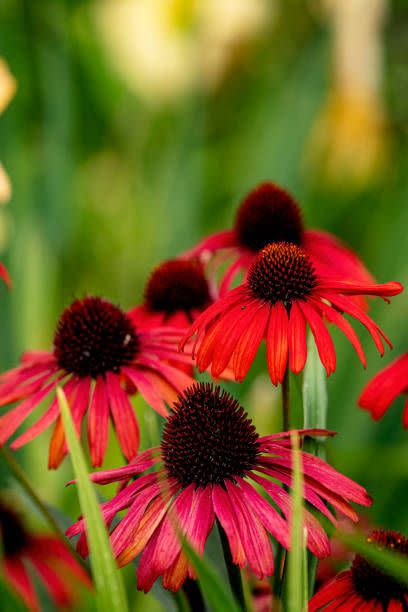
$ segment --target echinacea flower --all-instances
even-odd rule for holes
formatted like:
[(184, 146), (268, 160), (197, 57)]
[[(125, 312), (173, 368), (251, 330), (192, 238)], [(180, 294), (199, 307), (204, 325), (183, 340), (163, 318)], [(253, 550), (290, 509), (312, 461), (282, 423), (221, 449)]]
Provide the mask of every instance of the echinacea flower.
[(228, 258), (233, 262), (228, 266), (220, 286), (220, 294), (223, 295), (230, 287), (235, 276), (242, 271), (246, 274), (260, 251), (269, 244), (276, 242), (285, 242), (302, 247), (311, 259), (318, 274), (363, 283), (373, 283), (374, 279), (354, 252), (339, 242), (337, 238), (326, 232), (319, 230), (306, 229), (303, 224), (301, 211), (299, 206), (289, 193), (274, 183), (266, 182), (259, 185), (248, 194), (238, 209), (233, 229), (219, 232), (209, 236), (185, 254), (190, 257), (206, 257), (220, 253), (219, 257), (221, 262)]
[[(93, 466), (99, 466), (103, 461), (108, 441), (109, 421), (111, 416), (124, 456), (129, 460), (137, 453), (139, 442), (139, 428), (135, 413), (128, 396), (129, 392), (139, 391), (150, 406), (163, 416), (167, 416), (166, 402), (170, 405), (179, 392), (192, 382), (192, 378), (167, 362), (179, 359), (176, 344), (180, 336), (178, 331), (169, 327), (147, 328), (133, 325), (129, 317), (118, 307), (99, 297), (87, 297), (74, 301), (62, 314), (57, 325), (52, 352), (36, 351), (23, 354), (21, 365), (0, 376), (0, 405), (7, 405), (17, 401), (22, 401), (0, 418), (0, 445), (4, 444), (14, 433), (21, 424), (55, 389), (57, 385), (62, 385), (71, 407), (73, 420), (79, 434), (85, 414), (88, 409), (88, 438)], [(30, 441), (57, 420), (50, 444), (49, 468), (58, 467), (67, 451), (62, 421), (59, 412), (58, 400), (56, 396), (39, 419), (10, 444), (14, 450)], [(190, 356), (183, 361), (190, 362)]]
[[(125, 482), (136, 476), (133, 482), (126, 484), (112, 500), (102, 504), (104, 520), (110, 526), (116, 514), (124, 510), (128, 511), (112, 529), (110, 536), (113, 552), (120, 566), (127, 564), (141, 553), (137, 574), (137, 587), (147, 592), (161, 575), (163, 586), (174, 591), (180, 588), (187, 576), (195, 577), (181, 546), (178, 528), (201, 555), (216, 518), (224, 530), (229, 543), (233, 562), (241, 567), (248, 566), (259, 579), (273, 574), (273, 554), (268, 532), (283, 546), (288, 548), (292, 502), (289, 494), (282, 485), (291, 486), (292, 470), (290, 432), (259, 437), (253, 424), (237, 401), (219, 387), (209, 384), (197, 383), (182, 394), (173, 407), (174, 412), (166, 421), (160, 447), (144, 451), (126, 467), (92, 474), (91, 479), (97, 483)], [(349, 502), (370, 506), (371, 500), (364, 488), (342, 475), (319, 458), (302, 452), (305, 499), (335, 524), (336, 520), (326, 503), (355, 521), (358, 517)], [(308, 548), (319, 557), (329, 554), (329, 541), (319, 521), (306, 509), (304, 515)], [(77, 550), (87, 554), (84, 523), (81, 519), (67, 530), (69, 537), (81, 533)], [(301, 430), (298, 435), (332, 435), (325, 430)], [(268, 498), (263, 497), (254, 485), (259, 486)], [(156, 471), (141, 475), (154, 466)]]
[(262, 339), (266, 339), (266, 353), (269, 372), (273, 385), (282, 382), (288, 365), (292, 372), (299, 373), (304, 367), (307, 357), (306, 334), (306, 322), (309, 326), (315, 339), (319, 355), (328, 375), (336, 370), (336, 356), (333, 342), (324, 322), (325, 319), (338, 327), (348, 337), (365, 367), (365, 356), (358, 337), (349, 322), (343, 317), (345, 313), (358, 320), (368, 329), (380, 354), (384, 352), (382, 338), (391, 346), (388, 339), (379, 327), (364, 311), (351, 301), (350, 296), (361, 295), (376, 295), (384, 298), (398, 294), (403, 290), (399, 283), (371, 284), (337, 280), (331, 277), (322, 277), (316, 271), (311, 259), (304, 249), (292, 243), (281, 242), (270, 244), (258, 254), (249, 271), (246, 282), (230, 291), (198, 317), (184, 338), (181, 347), (196, 333), (195, 350), (196, 362), (200, 371), (204, 371), (211, 365), (211, 373), (216, 378), (229, 364), (237, 381), (242, 381), (250, 368)]
[[(408, 394), (408, 352), (400, 356), (385, 368), (378, 373), (367, 385), (364, 389), (358, 401), (360, 407), (369, 411), (374, 420), (378, 420), (385, 414), (392, 402), (396, 399), (399, 394)], [(405, 403), (403, 414), (403, 427), (408, 429), (408, 398)]]
[[(363, 612), (403, 612), (408, 609), (408, 588), (372, 565), (360, 555), (356, 555), (350, 569), (342, 572), (329, 582), (313, 596), (309, 603), (309, 612), (316, 612), (322, 610), (335, 610), (339, 612), (349, 612), (354, 609)], [(379, 549), (388, 549), (408, 556), (408, 539), (395, 531), (374, 530), (366, 540)]]
[(32, 572), (49, 594), (56, 606), (65, 608), (72, 605), (77, 595), (80, 584), (90, 587), (91, 583), (87, 574), (63, 542), (54, 536), (45, 534), (32, 533), (24, 526), (19, 516), (4, 504), (0, 504), (0, 548), (3, 557), (0, 562), (0, 572), (13, 590), (21, 597), (28, 608), (34, 612), (40, 611), (40, 605), (32, 577)]
[(145, 287), (143, 304), (133, 309), (128, 313), (134, 323), (155, 327), (166, 325), (178, 328), (188, 328), (198, 315), (214, 301), (202, 265), (199, 261), (178, 259), (173, 259), (164, 262), (154, 269)]

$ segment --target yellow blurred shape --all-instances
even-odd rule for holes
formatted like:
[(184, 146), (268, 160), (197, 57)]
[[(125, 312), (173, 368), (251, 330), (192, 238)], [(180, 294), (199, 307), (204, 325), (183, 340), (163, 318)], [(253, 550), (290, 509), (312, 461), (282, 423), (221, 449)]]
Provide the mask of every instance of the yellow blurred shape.
[(252, 37), (261, 29), (271, 15), (275, 0), (104, 0), (95, 5), (95, 19), (101, 38), (113, 67), (130, 88), (152, 102), (158, 102), (172, 100), (197, 87), (211, 88), (217, 84), (224, 73), (233, 54), (235, 46), (242, 41)]
[(0, 204), (4, 204), (11, 198), (12, 192), (11, 184), (7, 174), (0, 162)]
[(16, 90), (16, 81), (9, 69), (5, 61), (0, 57), (0, 114), (4, 111), (14, 95)]
[(325, 0), (323, 4), (332, 34), (332, 85), (327, 99), (312, 131), (308, 154), (311, 165), (317, 173), (330, 182), (348, 188), (361, 187), (377, 176), (385, 167), (389, 150), (386, 123), (386, 115), (381, 93), (383, 69), (382, 52), (382, 28), (388, 0)]

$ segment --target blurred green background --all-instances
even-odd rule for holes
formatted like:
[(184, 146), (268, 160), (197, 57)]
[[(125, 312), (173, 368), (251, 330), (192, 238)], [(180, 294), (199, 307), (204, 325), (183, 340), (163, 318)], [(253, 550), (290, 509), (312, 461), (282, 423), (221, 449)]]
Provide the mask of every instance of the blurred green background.
[[(231, 226), (239, 200), (261, 180), (274, 180), (289, 189), (301, 203), (307, 225), (332, 231), (356, 250), (379, 281), (407, 281), (408, 173), (408, 6), (406, 0), (366, 4), (368, 31), (360, 38), (333, 6), (341, 2), (250, 0), (230, 0), (224, 4), (194, 0), (135, 0), (103, 2), (81, 0), (0, 0), (0, 52), (17, 82), (17, 93), (0, 120), (0, 158), (8, 173), (14, 190), (10, 203), (0, 210), (0, 249), (14, 281), (12, 293), (1, 287), (1, 333), (0, 362), (3, 369), (14, 366), (24, 348), (50, 348), (57, 316), (74, 298), (89, 293), (101, 294), (127, 308), (141, 302), (144, 284), (152, 266), (189, 247), (207, 233)], [(393, 358), (389, 351), (381, 361), (365, 329), (360, 329), (369, 364), (365, 372), (348, 342), (334, 331), (338, 360), (337, 371), (329, 381), (329, 427), (340, 433), (327, 449), (330, 462), (366, 487), (376, 500), (369, 514), (371, 522), (408, 533), (408, 468), (407, 435), (401, 424), (402, 399), (398, 400), (379, 424), (355, 406), (358, 394), (371, 376)], [(75, 489), (63, 488), (72, 473), (68, 459), (57, 473), (46, 472), (48, 433), (18, 453), (40, 495), (72, 519), (79, 512)], [(264, 431), (280, 428), (279, 395), (268, 382), (261, 357), (243, 385), (229, 385)], [(403, 293), (389, 305), (373, 302), (372, 315), (393, 341), (395, 356), (408, 348), (406, 299)], [(342, 39), (364, 76), (360, 81), (352, 78), (353, 92), (339, 72)], [(143, 446), (149, 446), (156, 422), (138, 399), (135, 404), (144, 428)], [(125, 569), (131, 601), (139, 604), (144, 596), (135, 594), (133, 568)], [(120, 465), (122, 458), (113, 444), (105, 465)], [(142, 604), (157, 609), (159, 589)], [(3, 468), (1, 485), (10, 491), (15, 487)], [(363, 79), (367, 70), (377, 78), (374, 89)], [(375, 4), (383, 4), (385, 16), (370, 14)], [(40, 519), (28, 509), (31, 523), (41, 525)], [(363, 53), (374, 63), (364, 71)]]

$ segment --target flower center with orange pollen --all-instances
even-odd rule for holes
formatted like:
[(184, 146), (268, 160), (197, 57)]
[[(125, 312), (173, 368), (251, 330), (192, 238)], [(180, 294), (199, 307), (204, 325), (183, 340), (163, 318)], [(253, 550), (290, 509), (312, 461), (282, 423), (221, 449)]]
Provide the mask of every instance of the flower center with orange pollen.
[(54, 355), (60, 368), (81, 377), (90, 376), (94, 378), (109, 371), (117, 373), (121, 367), (129, 364), (137, 353), (139, 342), (131, 321), (121, 309), (100, 297), (87, 297), (74, 302), (62, 314), (58, 323), (54, 339)]
[(275, 184), (268, 182), (260, 185), (250, 192), (239, 207), (236, 218), (235, 229), (239, 243), (252, 251), (257, 252), (269, 244), (275, 242), (287, 242), (300, 245), (302, 239), (303, 225), (299, 206), (287, 192)]
[(182, 260), (169, 260), (157, 267), (153, 272), (146, 286), (145, 293), (145, 303), (148, 308), (153, 311), (171, 314), (180, 310), (187, 312), (196, 309), (202, 310), (211, 303), (207, 279), (200, 264), (192, 261)]
[[(373, 566), (360, 555), (356, 555), (353, 562), (351, 570), (353, 585), (355, 589), (365, 601), (374, 601), (380, 604), (384, 610), (388, 609), (389, 602), (394, 599), (405, 603), (405, 599), (408, 595), (408, 589), (393, 578), (385, 574), (380, 570)], [(400, 533), (393, 531), (374, 530), (369, 536), (368, 541), (373, 543), (376, 547), (381, 549), (386, 548), (403, 554), (408, 556), (408, 539), (403, 536)]]
[(317, 283), (317, 277), (312, 263), (309, 257), (302, 248), (290, 243), (273, 243), (264, 248), (259, 254), (249, 270), (247, 281), (249, 286), (255, 295), (274, 304), (280, 301), (289, 307), (293, 300), (305, 298), (313, 290)]
[(2, 549), (5, 557), (10, 557), (19, 554), (26, 546), (28, 542), (28, 536), (19, 517), (7, 507), (1, 504), (0, 507), (0, 549)]
[(242, 476), (254, 467), (259, 450), (258, 435), (247, 414), (235, 399), (219, 387), (211, 384), (198, 383), (189, 388), (180, 396), (174, 406), (174, 413), (165, 424), (161, 447), (163, 457), (168, 475), (174, 478), (184, 487), (194, 483), (197, 487), (209, 484), (223, 484), (225, 480), (234, 481), (234, 477)]

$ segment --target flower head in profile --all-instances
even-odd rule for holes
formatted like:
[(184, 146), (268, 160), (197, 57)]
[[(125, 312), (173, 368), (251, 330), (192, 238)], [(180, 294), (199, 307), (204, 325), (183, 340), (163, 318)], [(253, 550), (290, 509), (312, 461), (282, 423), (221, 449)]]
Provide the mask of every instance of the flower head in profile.
[(70, 606), (74, 601), (80, 584), (91, 586), (90, 580), (87, 574), (73, 556), (67, 547), (57, 538), (51, 535), (32, 533), (26, 528), (18, 515), (1, 502), (0, 507), (0, 548), (2, 555), (0, 570), (9, 586), (22, 598), (29, 610), (40, 612), (40, 605), (32, 577), (33, 573), (49, 594), (55, 605), (59, 608)]
[[(167, 417), (166, 403), (170, 404), (177, 398), (177, 394), (192, 382), (191, 377), (169, 363), (170, 358), (182, 362), (176, 348), (181, 334), (171, 327), (148, 328), (133, 325), (128, 315), (118, 307), (99, 297), (88, 297), (75, 301), (63, 312), (57, 325), (52, 352), (27, 352), (18, 367), (3, 374), (0, 378), (0, 406), (20, 402), (7, 413), (0, 417), (0, 444), (4, 444), (30, 414), (37, 410), (40, 404), (54, 392), (57, 385), (62, 385), (72, 411), (72, 417), (79, 434), (86, 413), (88, 413), (88, 438), (93, 466), (102, 465), (108, 441), (109, 422), (111, 417), (124, 456), (129, 460), (137, 453), (139, 442), (139, 428), (135, 413), (128, 396), (137, 390), (158, 413)], [(67, 451), (57, 398), (53, 397), (44, 413), (22, 434), (12, 442), (11, 448), (16, 449), (30, 441), (56, 421), (50, 445), (49, 468), (58, 467)], [(183, 361), (190, 362), (190, 356)]]
[[(367, 385), (364, 389), (359, 399), (359, 406), (369, 411), (374, 420), (378, 420), (383, 416), (397, 396), (408, 393), (408, 352), (400, 356), (389, 365), (378, 373)], [(408, 428), (408, 398), (403, 412), (403, 424), (404, 428)]]
[(141, 323), (146, 326), (150, 325), (154, 327), (165, 325), (180, 328), (187, 328), (203, 310), (209, 306), (214, 300), (201, 263), (197, 260), (173, 259), (164, 262), (154, 269), (145, 287), (143, 304), (129, 311), (129, 315), (136, 325)]
[[(356, 610), (368, 612), (398, 611), (402, 612), (408, 608), (408, 588), (372, 565), (362, 556), (356, 555), (350, 569), (342, 572), (322, 587), (312, 598), (309, 603), (309, 612), (316, 612), (322, 610), (337, 610), (347, 612), (351, 610)], [(379, 549), (388, 549), (408, 556), (408, 539), (394, 531), (374, 530), (366, 540)]]
[[(220, 232), (209, 236), (185, 255), (206, 258), (220, 253), (220, 263), (227, 255), (232, 261), (226, 271), (220, 287), (220, 294), (223, 295), (230, 287), (236, 275), (243, 271), (246, 275), (258, 253), (269, 244), (283, 242), (302, 247), (308, 255), (319, 274), (362, 283), (373, 283), (374, 279), (354, 252), (342, 244), (332, 235), (323, 231), (306, 229), (303, 222), (300, 207), (290, 194), (275, 183), (265, 182), (253, 189), (245, 198), (238, 209), (233, 229)], [(365, 300), (359, 297), (360, 306), (364, 306)]]
[(287, 366), (293, 373), (299, 373), (304, 367), (307, 358), (306, 335), (306, 324), (310, 327), (322, 362), (329, 376), (336, 369), (336, 356), (333, 342), (325, 324), (325, 320), (334, 324), (345, 334), (354, 347), (364, 366), (366, 362), (364, 353), (355, 331), (343, 315), (347, 314), (359, 321), (368, 329), (380, 353), (384, 352), (383, 339), (391, 346), (386, 336), (375, 322), (351, 300), (349, 296), (374, 295), (385, 298), (402, 292), (402, 286), (396, 282), (381, 284), (369, 284), (340, 280), (319, 275), (306, 251), (292, 243), (280, 242), (267, 245), (256, 257), (243, 284), (233, 289), (198, 317), (186, 335), (180, 347), (191, 337), (196, 335), (195, 348), (197, 365), (200, 371), (205, 371), (211, 364), (211, 373), (215, 378), (229, 365), (234, 373), (236, 380), (243, 381), (254, 359), (262, 339), (265, 338), (268, 367), (271, 380), (275, 385), (283, 381)]
[[(114, 554), (122, 567), (141, 554), (137, 572), (138, 588), (148, 591), (160, 575), (165, 589), (178, 590), (187, 576), (195, 577), (181, 546), (179, 529), (201, 555), (216, 517), (226, 534), (234, 563), (241, 567), (247, 566), (259, 578), (273, 574), (273, 555), (269, 533), (284, 547), (289, 547), (289, 525), (291, 513), (291, 496), (282, 485), (291, 486), (292, 468), (290, 432), (259, 437), (253, 424), (237, 401), (218, 387), (210, 384), (198, 383), (185, 391), (173, 406), (174, 412), (166, 422), (160, 447), (147, 450), (126, 467), (94, 474), (90, 477), (97, 483), (125, 482), (136, 476), (133, 482), (126, 484), (112, 500), (101, 505), (106, 524), (111, 525), (116, 515), (123, 510), (128, 511), (111, 530), (110, 538)], [(335, 523), (336, 519), (327, 504), (354, 520), (358, 519), (349, 501), (367, 506), (372, 502), (364, 488), (342, 475), (319, 458), (302, 452), (305, 499), (319, 512)], [(319, 521), (306, 509), (304, 516), (308, 548), (320, 558), (329, 553), (329, 541)], [(87, 553), (83, 519), (67, 530), (70, 537), (80, 533), (78, 551)], [(326, 430), (302, 430), (298, 435), (331, 435)], [(155, 465), (156, 471), (141, 474)], [(255, 487), (261, 488), (267, 499)]]

